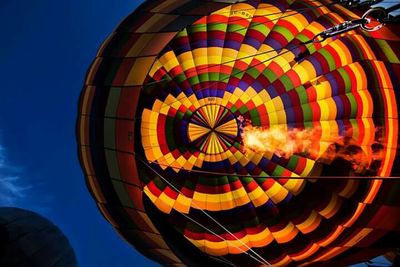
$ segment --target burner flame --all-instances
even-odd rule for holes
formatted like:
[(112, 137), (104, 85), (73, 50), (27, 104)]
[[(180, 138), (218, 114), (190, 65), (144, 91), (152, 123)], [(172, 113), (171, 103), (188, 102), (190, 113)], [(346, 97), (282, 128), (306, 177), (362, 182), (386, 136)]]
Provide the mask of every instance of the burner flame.
[(317, 142), (319, 138), (319, 131), (312, 129), (299, 129), (295, 128), (291, 129), (281, 126), (276, 126), (266, 129), (259, 127), (249, 126), (245, 126), (241, 129), (242, 131), (241, 135), (243, 142), (244, 148), (260, 153), (272, 152), (280, 157), (288, 158), (294, 154), (299, 153), (311, 153), (313, 149), (312, 148), (313, 143)]

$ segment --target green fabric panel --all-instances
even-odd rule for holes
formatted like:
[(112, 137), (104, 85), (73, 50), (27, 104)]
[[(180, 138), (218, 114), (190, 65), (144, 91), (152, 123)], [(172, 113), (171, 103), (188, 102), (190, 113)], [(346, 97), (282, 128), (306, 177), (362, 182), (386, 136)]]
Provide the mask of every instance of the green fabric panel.
[(199, 78), (196, 74), (196, 76), (194, 76), (188, 79), (190, 85), (194, 86), (195, 85), (199, 84), (200, 82)]
[(220, 73), (219, 76), (219, 80), (225, 82), (227, 82), (230, 77), (230, 75), (228, 74), (224, 74)]
[(252, 124), (255, 126), (261, 126), (261, 122), (260, 118), (259, 114), (260, 115), (256, 109), (253, 109), (249, 111), (251, 118)]
[(122, 59), (114, 58), (113, 57), (113, 61), (109, 71), (107, 74), (104, 84), (106, 85), (110, 85), (112, 84), (116, 74), (120, 68), (121, 62), (122, 64)]
[(211, 31), (219, 31), (226, 32), (228, 24), (222, 23), (212, 23), (208, 24), (208, 29)]
[(282, 175), (284, 171), (284, 168), (282, 166), (278, 165), (276, 165), (276, 167), (272, 174), (272, 176), (278, 177)]
[(197, 185), (193, 182), (189, 180), (186, 180), (184, 186), (184, 188), (191, 189), (189, 190), (194, 190), (196, 186)]
[(300, 86), (296, 88), (295, 87), (295, 92), (296, 90), (298, 97), (299, 95), (300, 102), (301, 104), (305, 104), (309, 103), (308, 95), (307, 94), (306, 90), (304, 86)]
[(105, 112), (105, 116), (110, 117), (116, 117), (117, 113), (118, 106), (119, 104), (119, 100), (121, 92), (121, 88), (117, 88), (114, 87), (110, 88), (110, 89)]
[(295, 87), (294, 86), (290, 78), (285, 74), (280, 78), (281, 83), (282, 82), (284, 86), (286, 91), (288, 91)]
[(174, 79), (180, 84), (184, 83), (187, 79), (185, 75), (186, 74), (180, 74), (174, 77)]
[(240, 113), (243, 114), (247, 112), (248, 112), (248, 108), (246, 106), (242, 106), (239, 110)]
[(242, 25), (234, 24), (229, 24), (227, 30), (228, 34), (230, 32), (234, 32), (240, 34), (240, 35), (245, 36), (247, 29), (248, 28), (244, 28)]
[(345, 88), (351, 88), (351, 81), (349, 76), (346, 70), (342, 68), (341, 68), (339, 69), (338, 70), (338, 71), (343, 79), (345, 84)]
[(351, 112), (351, 118), (355, 118), (357, 114), (358, 105), (356, 100), (353, 94), (349, 93), (345, 94), (350, 102)]
[(176, 146), (174, 138), (174, 120), (175, 119), (168, 116), (166, 117), (165, 130), (165, 135), (168, 147), (170, 151), (172, 151), (177, 148), (176, 147)]
[(228, 178), (225, 176), (217, 177), (219, 176), (214, 177), (206, 176), (208, 177), (202, 176), (200, 176), (198, 180), (198, 183), (203, 185), (216, 186), (225, 185), (229, 183)]
[(121, 179), (120, 174), (118, 161), (116, 152), (113, 150), (111, 150), (105, 149), (105, 153), (108, 170), (111, 177), (117, 179)]
[(271, 83), (277, 79), (277, 75), (270, 69), (266, 69), (263, 73), (263, 74), (269, 81)]
[(290, 158), (288, 164), (287, 162), (287, 167), (288, 169), (293, 171), (294, 170), (295, 170), (298, 163), (298, 156), (294, 155), (291, 157)]
[(248, 73), (252, 78), (256, 79), (260, 74), (260, 73), (256, 68), (252, 67), (253, 68), (247, 68), (249, 69), (245, 72)]
[(219, 73), (211, 72), (209, 74), (209, 80), (214, 82), (219, 81)]
[(196, 24), (188, 28), (188, 32), (191, 33), (202, 32), (206, 32), (207, 30), (207, 24), (203, 24), (204, 23), (200, 24)]
[(116, 148), (115, 141), (115, 119), (105, 118), (104, 119), (104, 145), (106, 148), (110, 148), (114, 149)]
[(311, 106), (309, 104), (305, 104), (301, 106), (301, 107), (303, 111), (303, 115), (304, 121), (310, 121), (312, 120), (312, 116), (313, 112)]
[(386, 40), (376, 39), (373, 40), (379, 45), (379, 46), (386, 56), (389, 63), (394, 63), (399, 64), (400, 62), (400, 61), (396, 54), (393, 50), (389, 45)]
[(284, 36), (287, 41), (289, 41), (293, 39), (294, 37), (293, 33), (288, 29), (282, 26), (276, 25), (275, 24), (274, 31), (275, 31), (279, 33)]
[(249, 29), (250, 29), (258, 31), (262, 34), (266, 36), (269, 34), (270, 30), (266, 25), (262, 24), (261, 24), (258, 22), (252, 22), (250, 25)]
[(330, 72), (336, 69), (336, 66), (335, 61), (331, 53), (330, 53), (324, 48), (322, 48), (317, 51), (326, 59), (326, 60), (328, 64)]
[(167, 187), (166, 183), (159, 177), (157, 176), (153, 181), (157, 188), (161, 190), (162, 191)]
[(126, 207), (133, 208), (135, 207), (132, 202), (128, 193), (127, 192), (123, 183), (118, 181), (112, 180), (112, 182), (114, 190), (118, 196), (119, 200), (121, 201), (122, 205)]
[(198, 75), (200, 82), (205, 82), (209, 81), (209, 78), (207, 73), (203, 73), (203, 74)]

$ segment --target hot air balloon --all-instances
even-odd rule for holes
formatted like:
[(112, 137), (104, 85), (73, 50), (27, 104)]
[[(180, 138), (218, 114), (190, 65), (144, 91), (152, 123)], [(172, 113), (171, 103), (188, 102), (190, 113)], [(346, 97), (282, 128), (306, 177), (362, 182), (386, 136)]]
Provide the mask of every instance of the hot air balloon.
[(350, 5), (325, 0), (217, 1), (146, 1), (122, 22), (101, 47), (88, 73), (80, 99), (77, 132), (80, 159), (88, 186), (101, 212), (123, 237), (145, 256), (166, 266), (206, 266), (344, 266), (367, 260), (398, 248), (400, 225), (400, 183), (392, 178), (399, 176), (398, 137), (398, 104), (400, 88), (399, 34), (384, 8), (374, 7), (359, 1)]
[(73, 267), (77, 266), (75, 254), (68, 240), (58, 227), (47, 219), (34, 212), (17, 208), (5, 207), (0, 207), (0, 266), (6, 267), (25, 266), (33, 266), (48, 267), (52, 266), (63, 267)]

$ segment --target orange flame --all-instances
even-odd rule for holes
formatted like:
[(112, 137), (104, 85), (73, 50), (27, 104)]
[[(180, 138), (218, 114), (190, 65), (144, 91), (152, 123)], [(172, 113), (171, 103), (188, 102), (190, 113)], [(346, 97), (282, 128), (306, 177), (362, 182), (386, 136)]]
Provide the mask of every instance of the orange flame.
[(312, 147), (314, 142), (318, 141), (318, 131), (314, 129), (288, 129), (282, 126), (278, 126), (265, 129), (258, 127), (246, 126), (241, 130), (243, 130), (241, 135), (245, 149), (249, 149), (259, 153), (271, 152), (281, 157), (287, 158), (296, 153), (309, 153), (313, 151)]

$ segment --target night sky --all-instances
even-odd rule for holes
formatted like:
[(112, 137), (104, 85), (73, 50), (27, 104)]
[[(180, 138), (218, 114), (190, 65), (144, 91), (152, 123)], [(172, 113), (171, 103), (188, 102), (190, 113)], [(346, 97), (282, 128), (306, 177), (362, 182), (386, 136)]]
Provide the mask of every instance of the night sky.
[(1, 30), (0, 63), (0, 206), (16, 206), (38, 212), (53, 221), (68, 237), (75, 250), (80, 266), (156, 266), (133, 249), (116, 234), (112, 227), (101, 215), (86, 188), (83, 173), (79, 165), (75, 129), (78, 106), (78, 100), (86, 72), (100, 45), (124, 17), (134, 10), (141, 1), (80, 0), (55, 1), (47, 0), (0, 0), (0, 26)]

